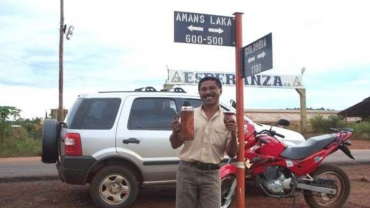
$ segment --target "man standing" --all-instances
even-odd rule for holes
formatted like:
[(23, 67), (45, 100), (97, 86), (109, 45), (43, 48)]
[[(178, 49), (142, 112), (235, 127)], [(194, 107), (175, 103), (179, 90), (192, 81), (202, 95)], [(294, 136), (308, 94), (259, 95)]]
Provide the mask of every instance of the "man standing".
[(171, 147), (176, 149), (184, 145), (178, 156), (181, 160), (178, 167), (176, 193), (176, 208), (196, 208), (198, 203), (203, 208), (214, 208), (221, 207), (221, 187), (219, 165), (223, 158), (225, 151), (229, 157), (233, 158), (237, 154), (238, 148), (237, 138), (236, 134), (237, 128), (235, 117), (228, 119), (224, 119), (223, 109), (219, 106), (219, 98), (222, 93), (222, 86), (220, 80), (214, 77), (205, 77), (199, 81), (198, 89), (202, 103), (201, 107), (194, 109), (194, 126), (195, 138), (191, 141), (181, 141), (181, 125), (177, 117), (172, 121), (171, 126), (173, 131), (170, 137)]

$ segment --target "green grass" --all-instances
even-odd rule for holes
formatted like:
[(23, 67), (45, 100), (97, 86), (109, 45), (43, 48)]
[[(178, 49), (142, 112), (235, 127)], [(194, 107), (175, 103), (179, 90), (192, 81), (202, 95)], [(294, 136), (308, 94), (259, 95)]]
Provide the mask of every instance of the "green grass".
[(1, 144), (0, 145), (0, 158), (9, 157), (24, 157), (35, 156), (39, 156), (41, 155), (41, 151), (42, 143), (40, 139), (28, 139), (12, 138), (8, 138)]
[(358, 139), (366, 140), (370, 140), (370, 122), (362, 122), (360, 123), (356, 123), (350, 124), (349, 128), (353, 128), (354, 132), (354, 137)]

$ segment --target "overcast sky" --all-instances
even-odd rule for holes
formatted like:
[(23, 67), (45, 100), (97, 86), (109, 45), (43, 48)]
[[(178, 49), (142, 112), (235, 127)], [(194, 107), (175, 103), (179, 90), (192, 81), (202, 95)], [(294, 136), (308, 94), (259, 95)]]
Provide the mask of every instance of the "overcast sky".
[[(69, 108), (79, 94), (110, 90), (131, 90), (139, 87), (150, 86), (161, 88), (167, 78), (167, 68), (178, 70), (235, 72), (235, 48), (229, 47), (174, 43), (174, 11), (179, 11), (226, 16), (232, 16), (234, 12), (243, 12), (243, 46), (271, 33), (273, 37), (273, 50), (274, 68), (264, 73), (282, 75), (300, 75), (302, 67), (307, 68), (302, 79), (307, 92), (307, 107), (342, 110), (355, 104), (370, 96), (370, 12), (370, 2), (366, 1), (285, 1), (208, 1), (202, 0), (172, 1), (141, 1), (65, 0), (65, 24), (74, 26), (74, 34), (70, 40), (65, 39), (64, 50), (64, 107)], [(60, 8), (60, 0), (0, 0), (0, 105), (14, 106), (22, 110), (22, 117), (29, 118), (37, 116), (43, 117), (49, 109), (58, 107), (58, 72)], [(281, 109), (299, 107), (299, 94), (293, 89), (272, 89), (244, 88), (245, 108), (262, 109)], [(222, 97), (224, 101), (235, 98), (235, 87), (225, 87)], [(196, 87), (185, 86), (186, 90), (196, 94)]]

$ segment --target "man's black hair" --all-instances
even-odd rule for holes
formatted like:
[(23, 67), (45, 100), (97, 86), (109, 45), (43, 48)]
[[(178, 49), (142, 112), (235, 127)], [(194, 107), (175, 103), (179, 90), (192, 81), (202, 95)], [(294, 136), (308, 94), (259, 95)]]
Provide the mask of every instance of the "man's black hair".
[(220, 88), (218, 89), (222, 89), (222, 85), (219, 79), (215, 77), (207, 76), (203, 78), (199, 81), (198, 86), (198, 90), (200, 93), (200, 88), (201, 84), (205, 81), (209, 81), (209, 80), (217, 82), (216, 83), (216, 85)]

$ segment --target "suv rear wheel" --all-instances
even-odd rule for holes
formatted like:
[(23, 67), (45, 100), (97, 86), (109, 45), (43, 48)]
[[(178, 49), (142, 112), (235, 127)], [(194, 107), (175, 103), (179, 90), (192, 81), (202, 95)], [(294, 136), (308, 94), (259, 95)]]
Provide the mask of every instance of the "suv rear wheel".
[(42, 162), (45, 163), (54, 163), (57, 161), (58, 157), (58, 138), (60, 135), (60, 124), (57, 120), (53, 119), (46, 119), (44, 122), (43, 126), (42, 141)]
[(109, 166), (100, 170), (94, 177), (91, 183), (90, 190), (91, 197), (95, 204), (103, 208), (124, 208), (130, 206), (134, 201), (138, 193), (138, 183), (135, 177), (132, 172), (125, 167), (117, 166)]

